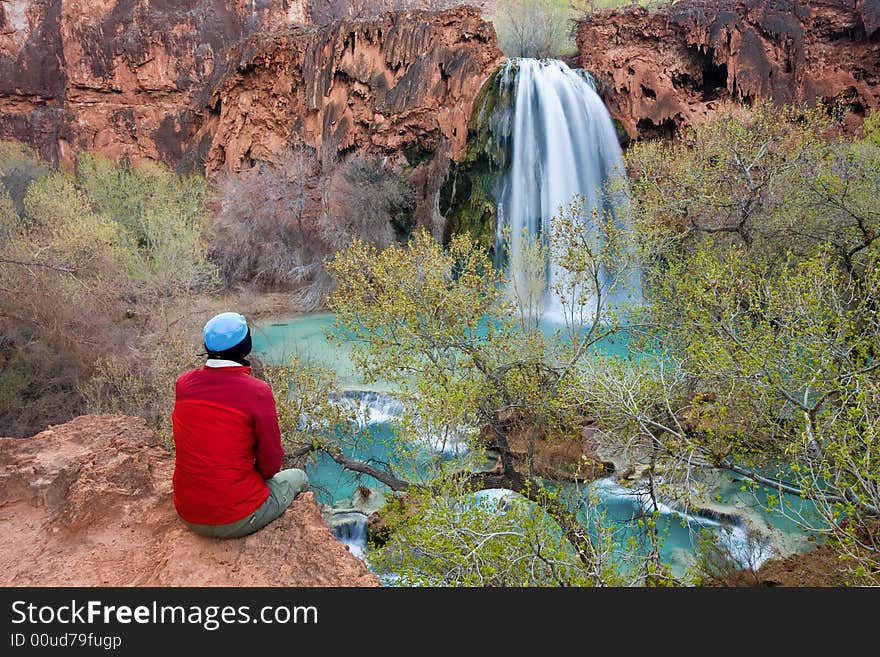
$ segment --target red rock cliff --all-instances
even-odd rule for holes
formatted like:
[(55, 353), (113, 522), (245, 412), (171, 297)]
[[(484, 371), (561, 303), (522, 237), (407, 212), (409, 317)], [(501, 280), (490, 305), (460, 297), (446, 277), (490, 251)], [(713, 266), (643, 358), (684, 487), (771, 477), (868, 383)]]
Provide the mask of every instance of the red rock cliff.
[(453, 158), (463, 151), (472, 104), (481, 84), (503, 59), (494, 30), (474, 8), (460, 7), (439, 13), (413, 12), (390, 13), (370, 21), (340, 21), (321, 31), (295, 27), (270, 39), (254, 38), (245, 46), (237, 70), (213, 95), (212, 109), (220, 115), (207, 160), (207, 170), (236, 170), (249, 165), (251, 159), (269, 160), (280, 148), (298, 138), (317, 149), (323, 159), (352, 149), (391, 153), (413, 145), (424, 151), (434, 151), (446, 143)]
[(70, 165), (77, 152), (91, 148), (115, 157), (124, 154), (176, 164), (183, 157), (186, 139), (200, 127), (200, 100), (204, 88), (223, 74), (228, 50), (246, 35), (302, 19), (304, 0), (219, 0), (5, 0), (0, 3), (0, 138), (13, 138), (33, 144), (47, 160)]
[(680, 126), (705, 120), (721, 100), (771, 98), (778, 104), (843, 99), (857, 115), (880, 105), (880, 0), (682, 0), (653, 13), (637, 6), (598, 12), (578, 26), (577, 37), (580, 65), (596, 74), (612, 115), (621, 122), (630, 137), (645, 136), (659, 131), (671, 133)]
[(190, 169), (237, 169), (258, 158), (270, 159), (277, 150), (295, 139), (336, 152), (357, 148), (391, 151), (412, 143), (428, 149), (448, 141), (452, 153), (461, 149), (471, 104), (482, 81), (501, 58), (492, 27), (473, 9), (462, 7), (444, 12), (402, 12), (363, 22), (342, 21), (322, 30), (302, 26), (305, 0), (5, 0), (0, 3), (0, 136), (32, 143), (46, 159), (71, 166), (77, 152), (94, 149), (115, 157), (126, 155)]

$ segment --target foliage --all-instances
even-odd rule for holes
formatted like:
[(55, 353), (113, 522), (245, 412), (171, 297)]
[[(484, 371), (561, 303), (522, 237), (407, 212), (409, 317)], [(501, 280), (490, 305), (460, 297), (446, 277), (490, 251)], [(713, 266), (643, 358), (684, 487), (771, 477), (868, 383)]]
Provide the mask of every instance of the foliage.
[(150, 239), (150, 212), (173, 210), (185, 226), (197, 226), (204, 220), (207, 191), (203, 179), (193, 174), (173, 174), (160, 165), (153, 163), (135, 167), (125, 160), (115, 163), (102, 155), (85, 153), (78, 157), (76, 171), (77, 186), (91, 202), (96, 212), (107, 214), (129, 231), (140, 246), (148, 246)]
[(863, 124), (863, 130), (864, 138), (874, 145), (880, 147), (880, 112), (873, 110), (868, 113)]
[(171, 413), (175, 399), (175, 388), (173, 383), (180, 374), (199, 365), (199, 359), (191, 342), (169, 331), (162, 338), (148, 360), (133, 363), (123, 356), (112, 354), (100, 357), (94, 365), (92, 376), (78, 385), (78, 389), (90, 413), (121, 413), (145, 418), (156, 431), (159, 438), (167, 449), (173, 448)]
[[(288, 457), (302, 467), (304, 458), (322, 451), (360, 474), (374, 474), (394, 488), (396, 483), (406, 485), (390, 496), (382, 514), (390, 536), (381, 545), (373, 542), (366, 555), (375, 571), (394, 577), (396, 585), (467, 586), (506, 586), (615, 585), (631, 581), (618, 571), (611, 558), (613, 547), (610, 534), (605, 535), (595, 499), (574, 494), (564, 501), (560, 494), (542, 488), (532, 496), (538, 503), (511, 492), (496, 502), (479, 492), (480, 485), (461, 476), (460, 463), (438, 459), (425, 468), (424, 445), (413, 438), (431, 430), (413, 416), (402, 418), (388, 462), (363, 462), (352, 458), (364, 444), (377, 441), (353, 405), (346, 404), (339, 394), (333, 374), (323, 365), (295, 358), (288, 365), (266, 368), (265, 374), (277, 395), (280, 423)], [(563, 535), (563, 529), (544, 509), (564, 506), (581, 515), (581, 523), (590, 524), (586, 517), (593, 517), (598, 531), (590, 545), (590, 567), (585, 566), (581, 555)]]
[[(539, 430), (562, 436), (581, 431), (585, 407), (571, 394), (576, 367), (596, 342), (616, 330), (613, 315), (608, 311), (603, 280), (596, 273), (604, 267), (623, 268), (622, 252), (612, 234), (600, 244), (591, 235), (603, 231), (606, 219), (588, 211), (581, 198), (556, 220), (546, 243), (520, 235), (524, 275), (508, 281), (490, 265), (485, 250), (465, 235), (457, 235), (445, 249), (425, 232), (418, 232), (407, 245), (392, 245), (384, 250), (356, 241), (327, 264), (336, 284), (328, 303), (337, 316), (338, 328), (361, 345), (352, 353), (367, 382), (381, 379), (391, 382), (406, 405), (411, 422), (404, 424), (401, 439), (428, 431), (460, 433), (475, 451), (489, 446), (499, 453), (500, 474), (463, 477), (478, 487), (507, 487), (538, 503), (560, 527), (586, 578), (596, 579), (598, 552), (579, 519), (577, 507), (558, 502), (534, 476), (534, 440)], [(567, 266), (570, 276), (560, 278), (558, 292), (569, 301), (566, 328), (548, 334), (541, 329), (542, 299), (547, 259), (551, 252)], [(507, 437), (514, 428), (527, 432), (531, 446), (524, 463), (515, 463)], [(410, 527), (414, 533), (443, 531), (431, 525), (447, 515), (423, 516), (426, 527)], [(443, 472), (441, 464), (438, 480), (459, 479), (454, 470)], [(472, 582), (473, 571), (462, 571), (459, 583)], [(479, 431), (461, 432), (468, 427), (488, 429), (483, 439)]]
[(15, 208), (14, 203), (9, 193), (4, 189), (0, 189), (0, 232), (0, 246), (5, 248), (7, 244), (19, 234), (23, 227)]
[(628, 151), (627, 163), (633, 183), (634, 215), (638, 232), (645, 243), (647, 253), (654, 258), (674, 257), (689, 250), (693, 244), (708, 237), (721, 244), (743, 243), (755, 257), (771, 259), (783, 256), (787, 250), (802, 255), (818, 244), (829, 243), (850, 270), (877, 237), (880, 220), (873, 202), (877, 182), (877, 149), (863, 142), (829, 141), (824, 137), (831, 125), (831, 116), (821, 107), (806, 109), (791, 107), (780, 109), (768, 103), (759, 103), (752, 110), (730, 107), (711, 123), (691, 131), (684, 142), (671, 146), (655, 142), (638, 144)]
[(501, 64), (484, 82), (474, 102), (474, 107), (468, 125), (468, 138), (465, 152), (452, 166), (452, 170), (441, 189), (438, 206), (448, 222), (451, 233), (467, 232), (492, 253), (495, 241), (495, 227), (497, 219), (496, 199), (498, 192), (497, 172), (506, 170), (512, 131), (512, 117), (510, 112), (512, 88), (505, 80), (505, 65)]
[[(501, 476), (452, 479), (474, 487), (504, 486), (537, 501), (546, 489), (536, 483), (530, 462), (516, 464), (507, 452), (511, 416), (519, 430), (561, 432), (596, 416), (602, 449), (647, 465), (646, 485), (655, 516), (663, 499), (689, 508), (704, 503), (710, 492), (699, 470), (724, 469), (771, 491), (770, 502), (779, 512), (794, 515), (783, 493), (810, 501), (819, 517), (796, 516), (797, 521), (828, 536), (850, 563), (853, 582), (877, 582), (879, 471), (876, 445), (878, 406), (878, 265), (877, 146), (830, 137), (833, 117), (822, 109), (756, 107), (733, 109), (676, 144), (641, 143), (627, 154), (633, 194), (616, 209), (626, 221), (614, 223), (574, 204), (554, 219), (552, 235), (524, 247), (523, 280), (507, 280), (486, 263), (485, 252), (464, 236), (455, 237), (445, 250), (424, 234), (382, 251), (356, 241), (328, 265), (338, 284), (329, 302), (343, 328), (364, 345), (354, 356), (368, 377), (393, 381), (416, 414), (439, 426), (481, 426), (499, 455)], [(511, 574), (492, 566), (509, 544), (484, 563), (473, 552), (481, 537), (494, 544), (499, 518), (462, 515), (461, 496), (475, 488), (427, 488), (416, 512), (402, 521), (384, 557), (402, 559), (413, 582), (476, 583)], [(601, 356), (588, 348), (607, 331), (618, 331), (620, 319), (607, 304), (606, 281), (630, 279), (612, 274), (636, 253), (649, 302), (642, 315), (629, 314), (630, 357)], [(568, 327), (549, 337), (539, 329), (545, 259), (550, 255), (571, 273), (560, 280)], [(574, 508), (563, 509), (542, 500), (589, 574), (595, 571), (596, 543), (572, 533)], [(646, 584), (670, 582), (659, 557), (660, 537), (650, 514), (643, 523), (649, 545), (641, 570)], [(701, 580), (719, 579), (733, 562), (716, 548), (703, 550)], [(463, 541), (449, 528), (465, 516), (478, 542)], [(530, 542), (521, 534), (512, 539), (520, 555)], [(638, 229), (630, 236), (618, 228), (629, 221)], [(440, 552), (453, 568), (442, 571)]]
[(828, 118), (817, 111), (775, 111), (760, 105), (751, 113), (730, 114), (692, 134), (688, 145), (639, 145), (630, 150), (627, 163), (634, 175), (634, 220), (641, 230), (654, 331), (642, 358), (631, 363), (589, 363), (583, 391), (602, 419), (604, 436), (662, 475), (662, 492), (694, 502), (706, 496), (693, 477), (694, 468), (725, 467), (776, 492), (779, 506), (782, 492), (804, 497), (814, 504), (823, 522), (799, 516), (797, 521), (832, 538), (853, 565), (853, 577), (875, 582), (878, 576), (876, 518), (880, 512), (880, 468), (876, 448), (878, 402), (877, 349), (880, 335), (876, 312), (880, 221), (876, 196), (878, 148), (867, 143), (825, 139)]
[(87, 202), (69, 177), (55, 173), (32, 183), (23, 201), (24, 221), (13, 224), (0, 269), (1, 305), (8, 320), (29, 334), (67, 352), (71, 368), (82, 368), (92, 356), (96, 338), (105, 341), (108, 348), (117, 343), (118, 335), (112, 318), (106, 311), (112, 308), (119, 291), (113, 288), (125, 277), (126, 265), (122, 237), (109, 219), (92, 213)]
[(0, 423), (4, 436), (29, 436), (46, 427), (48, 423), (57, 424), (75, 416), (83, 410), (83, 401), (71, 393), (77, 381), (77, 371), (68, 352), (56, 345), (43, 341), (32, 327), (11, 321), (3, 317), (0, 322)]
[(322, 262), (333, 251), (343, 248), (355, 237), (384, 247), (408, 231), (408, 219), (413, 203), (412, 189), (402, 174), (375, 158), (356, 154), (320, 173), (314, 153), (301, 145), (281, 154), (277, 163), (259, 163), (246, 172), (226, 175), (217, 180), (215, 195), (219, 208), (213, 231), (211, 254), (227, 287), (246, 285), (262, 290), (280, 289), (296, 291), (298, 307), (313, 311), (323, 305), (330, 284)]
[(20, 216), (24, 214), (23, 203), (24, 197), (31, 182), (43, 177), (49, 172), (50, 168), (43, 162), (25, 145), (17, 142), (5, 141), (0, 141), (0, 191), (4, 191), (8, 194), (16, 212)]
[(222, 176), (215, 182), (215, 194), (219, 207), (213, 229), (211, 253), (226, 287), (249, 283), (259, 289), (292, 287), (317, 281), (324, 250), (315, 222), (307, 215), (308, 187), (313, 184), (316, 166), (313, 153), (301, 146), (282, 154), (276, 167), (263, 162), (244, 172)]
[(615, 581), (613, 569), (591, 573), (585, 569), (576, 552), (564, 538), (561, 528), (540, 506), (520, 495), (509, 493), (495, 497), (490, 490), (488, 496), (448, 481), (441, 490), (422, 491), (411, 496), (407, 503), (416, 510), (399, 518), (389, 543), (369, 553), (370, 564), (377, 572), (398, 574), (397, 586), (586, 586), (606, 584)]
[(203, 179), (199, 176), (174, 174), (156, 164), (146, 169), (134, 168), (124, 161), (115, 164), (102, 156), (86, 154), (80, 156), (77, 163), (76, 184), (96, 214), (109, 217), (132, 243), (128, 248), (131, 254), (130, 275), (139, 285), (143, 294), (166, 299), (194, 292), (210, 291), (216, 288), (216, 270), (207, 258), (207, 232), (209, 216), (206, 210), (207, 190)]
[[(700, 530), (696, 538), (697, 545), (695, 562), (691, 569), (695, 584), (701, 586), (760, 586), (759, 572), (760, 568), (758, 558), (765, 556), (768, 550), (766, 537), (754, 528), (748, 527), (745, 531), (744, 546), (736, 553), (732, 547), (734, 544), (730, 539), (732, 528), (725, 528), (720, 531), (727, 536), (727, 540), (719, 540), (715, 533), (706, 529)], [(742, 562), (743, 554), (747, 555), (746, 563)]]
[(408, 237), (411, 229), (411, 217), (415, 202), (413, 190), (402, 173), (381, 162), (379, 158), (356, 154), (342, 161), (327, 182), (323, 201), (325, 207), (320, 223), (321, 234), (331, 253), (344, 249), (356, 237), (379, 248), (384, 248), (400, 237)]
[(431, 0), (427, 2), (423, 0), (307, 0), (306, 7), (310, 22), (316, 25), (323, 26), (341, 19), (365, 20), (374, 18), (388, 11), (417, 10), (428, 9), (432, 11), (438, 11), (466, 3), (461, 0)]
[(500, 0), (497, 4), (493, 21), (498, 35), (499, 45), (504, 53), (509, 57), (548, 58), (565, 56), (573, 52), (571, 13), (566, 5), (556, 0)]
[(586, 20), (596, 11), (603, 10), (632, 5), (640, 5), (652, 9), (673, 4), (677, 0), (568, 0), (568, 5), (571, 9), (577, 20)]
[[(467, 237), (455, 237), (447, 253), (426, 233), (418, 233), (412, 243), (405, 247), (394, 245), (383, 251), (357, 241), (345, 252), (334, 257), (328, 265), (338, 284), (330, 299), (330, 306), (335, 311), (344, 330), (350, 330), (367, 348), (354, 356), (370, 381), (387, 377), (402, 389), (406, 398), (411, 385), (424, 394), (424, 414), (434, 410), (447, 425), (466, 423), (478, 407), (484, 388), (480, 368), (487, 370), (491, 365), (477, 349), (500, 333), (502, 337), (512, 334), (509, 322), (504, 322), (505, 305), (497, 273), (486, 267), (484, 255), (474, 248)], [(451, 398), (432, 410), (428, 405), (442, 394)], [(485, 338), (478, 332), (486, 317), (491, 318)], [(394, 309), (394, 314), (385, 313), (384, 309)]]
[[(180, 177), (161, 168), (137, 169), (124, 162), (114, 164), (98, 156), (82, 155), (76, 175), (50, 171), (32, 155), (28, 161), (20, 148), (4, 146), (0, 151), (12, 154), (0, 162), (0, 169), (43, 173), (29, 182), (18, 213), (10, 193), (0, 193), (0, 218), (4, 252), (0, 262), (0, 320), (9, 339), (3, 349), (23, 350), (7, 359), (17, 376), (5, 380), (1, 396), (11, 415), (24, 404), (34, 407), (32, 400), (38, 390), (56, 403), (38, 412), (17, 415), (16, 433), (30, 433), (42, 429), (48, 421), (60, 422), (86, 407), (101, 411), (122, 410), (144, 414), (161, 427), (170, 409), (157, 410), (166, 398), (168, 372), (161, 365), (175, 356), (167, 328), (181, 320), (180, 301), (214, 289), (215, 271), (208, 261), (204, 230), (207, 219), (204, 183), (197, 177)], [(163, 321), (165, 330), (159, 338), (154, 332)]]
[(295, 451), (320, 447), (323, 443), (322, 437), (338, 427), (354, 423), (354, 418), (349, 409), (334, 401), (339, 389), (334, 373), (326, 366), (294, 356), (284, 365), (265, 366), (263, 376), (275, 392), (282, 438), (287, 448)]

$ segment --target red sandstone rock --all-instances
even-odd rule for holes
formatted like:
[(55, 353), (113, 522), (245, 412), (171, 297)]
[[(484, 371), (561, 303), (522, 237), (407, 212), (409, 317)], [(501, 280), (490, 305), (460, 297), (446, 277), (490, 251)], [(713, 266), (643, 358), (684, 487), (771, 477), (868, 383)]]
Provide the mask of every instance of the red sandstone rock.
[(670, 134), (679, 126), (704, 122), (721, 101), (769, 98), (780, 104), (844, 98), (856, 115), (880, 106), (880, 43), (876, 35), (880, 22), (880, 0), (797, 0), (782, 2), (758, 0), (682, 0), (653, 13), (637, 6), (598, 12), (578, 26), (577, 37), (580, 65), (596, 74), (612, 115), (621, 122), (631, 139), (661, 130)]
[(396, 12), (368, 21), (340, 21), (320, 31), (295, 27), (270, 39), (255, 37), (244, 48), (237, 70), (214, 95), (211, 108), (220, 115), (207, 160), (208, 173), (219, 169), (236, 170), (250, 165), (252, 159), (269, 160), (283, 147), (298, 139), (317, 149), (323, 159), (353, 150), (395, 154), (412, 145), (424, 151), (436, 151), (448, 142), (448, 154), (456, 158), (464, 148), (472, 104), (484, 80), (503, 59), (493, 27), (473, 8), (461, 7), (440, 13)]
[(304, 1), (261, 3), (261, 8), (246, 0), (172, 0), (160, 3), (149, 0), (10, 0), (0, 4), (0, 138), (13, 138), (33, 144), (48, 161), (71, 165), (79, 150), (99, 150), (114, 158), (126, 154), (136, 160), (146, 158), (176, 164), (185, 154), (186, 140), (201, 124), (199, 97), (206, 86), (223, 74), (226, 54), (244, 35), (302, 19)]
[(0, 438), (0, 531), (5, 539), (0, 555), (0, 586), (379, 586), (378, 579), (330, 533), (310, 492), (300, 495), (282, 517), (256, 533), (242, 539), (219, 540), (200, 537), (186, 530), (174, 512), (171, 485), (174, 456), (161, 447), (143, 419), (121, 415), (82, 416), (65, 424), (52, 427), (29, 439)]
[(298, 25), (304, 15), (304, 1), (267, 0), (257, 6), (244, 0), (175, 0), (159, 3), (149, 0), (10, 0), (0, 3), (0, 138), (29, 142), (49, 161), (71, 166), (78, 152), (95, 149), (115, 158), (122, 155), (200, 170), (236, 170), (259, 158), (271, 159), (283, 147), (298, 140), (320, 149), (322, 156), (357, 149), (387, 152), (411, 145), (460, 152), (472, 103), (482, 81), (501, 60), (493, 29), (475, 9), (462, 7), (443, 12), (399, 12), (369, 21), (342, 21), (322, 30)]

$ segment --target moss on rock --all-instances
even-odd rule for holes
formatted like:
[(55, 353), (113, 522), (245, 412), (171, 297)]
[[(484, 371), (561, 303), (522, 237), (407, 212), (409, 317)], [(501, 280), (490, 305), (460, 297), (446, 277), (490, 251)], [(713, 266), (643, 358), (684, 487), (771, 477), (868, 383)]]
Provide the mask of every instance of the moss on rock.
[(503, 64), (492, 73), (483, 85), (474, 104), (474, 111), (469, 121), (467, 147), (464, 157), (452, 167), (440, 194), (440, 211), (447, 219), (447, 239), (456, 233), (466, 232), (492, 253), (494, 249), (497, 214), (496, 200), (500, 191), (501, 178), (509, 162), (512, 125), (512, 82), (515, 65), (506, 70)]

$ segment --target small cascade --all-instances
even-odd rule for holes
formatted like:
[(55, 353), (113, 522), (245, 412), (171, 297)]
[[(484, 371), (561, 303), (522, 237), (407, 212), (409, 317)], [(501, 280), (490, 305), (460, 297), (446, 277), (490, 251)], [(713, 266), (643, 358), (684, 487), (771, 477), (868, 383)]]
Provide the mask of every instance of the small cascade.
[[(712, 530), (730, 557), (743, 567), (757, 568), (775, 553), (768, 537), (754, 535), (740, 516), (725, 513), (709, 509), (684, 509), (674, 502), (657, 500), (656, 507), (662, 517), (677, 517), (682, 519), (691, 530), (706, 528)], [(636, 518), (640, 513), (652, 513), (655, 507), (648, 490), (644, 488), (627, 488), (621, 485), (611, 476), (593, 482), (591, 490), (604, 501), (616, 500), (629, 502)]]
[(368, 426), (392, 422), (402, 416), (405, 406), (398, 400), (393, 397), (370, 391), (345, 391), (338, 399), (338, 403), (355, 411), (355, 417), (359, 429), (363, 429)]
[(490, 489), (484, 489), (476, 491), (473, 496), (478, 502), (486, 508), (502, 513), (507, 510), (511, 499), (518, 494), (511, 489), (501, 488), (494, 488)]
[[(370, 426), (392, 423), (401, 418), (405, 411), (404, 404), (397, 399), (381, 393), (366, 391), (345, 391), (339, 396), (337, 403), (355, 411), (354, 415), (358, 430), (362, 430)], [(467, 438), (472, 431), (465, 428), (446, 429), (437, 429), (420, 426), (416, 417), (416, 439), (427, 451), (448, 456), (458, 456), (467, 453), (469, 449)]]
[(334, 513), (328, 520), (332, 535), (346, 545), (351, 553), (360, 558), (364, 559), (367, 542), (368, 517), (363, 513), (352, 511), (350, 512)]
[[(552, 218), (581, 194), (586, 200), (579, 222), (593, 222), (592, 211), (600, 218), (610, 214), (616, 232), (626, 228), (618, 210), (627, 199), (619, 191), (609, 195), (606, 182), (624, 173), (622, 154), (612, 120), (588, 73), (572, 69), (558, 60), (510, 59), (492, 81), (499, 86), (495, 96), (506, 106), (496, 107), (490, 115), (482, 118), (497, 135), (496, 139), (503, 147), (501, 183), (497, 189), (496, 265), (507, 265), (514, 280), (525, 280), (525, 267), (522, 257), (524, 236), (547, 243)], [(565, 309), (554, 287), (559, 283), (576, 284), (565, 279), (566, 272), (557, 262), (546, 263), (546, 284), (542, 301), (545, 317), (551, 321), (560, 321), (573, 311), (592, 314), (596, 306), (595, 294), (575, 302), (583, 307)], [(606, 308), (618, 308), (641, 297), (640, 279), (636, 274), (616, 274), (603, 268), (599, 276)], [(594, 247), (601, 245), (608, 237), (595, 225), (589, 232)], [(505, 240), (510, 240), (504, 263)]]
[(468, 441), (468, 434), (472, 432), (460, 427), (453, 429), (433, 430), (423, 429), (418, 432), (416, 439), (427, 451), (449, 457), (465, 455), (470, 449)]

